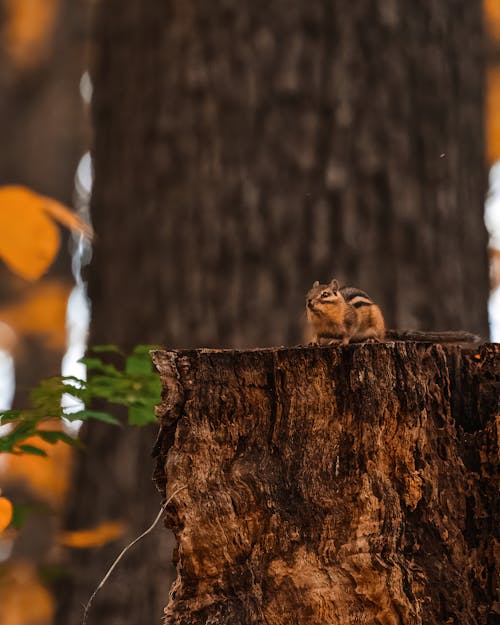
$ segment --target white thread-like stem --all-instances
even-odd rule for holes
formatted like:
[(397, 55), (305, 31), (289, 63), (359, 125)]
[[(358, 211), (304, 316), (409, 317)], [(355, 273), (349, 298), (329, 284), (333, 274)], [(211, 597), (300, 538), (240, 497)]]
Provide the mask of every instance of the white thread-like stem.
[(175, 491), (167, 500), (160, 510), (152, 525), (125, 547), (111, 565), (106, 574), (94, 591), (86, 605), (84, 607), (84, 613), (82, 623), (82, 625), (86, 625), (89, 609), (95, 597), (99, 591), (104, 585), (117, 565), (128, 550), (136, 544), (140, 540), (152, 531), (159, 521), (166, 507), (177, 494), (184, 489), (188, 487), (185, 485)]

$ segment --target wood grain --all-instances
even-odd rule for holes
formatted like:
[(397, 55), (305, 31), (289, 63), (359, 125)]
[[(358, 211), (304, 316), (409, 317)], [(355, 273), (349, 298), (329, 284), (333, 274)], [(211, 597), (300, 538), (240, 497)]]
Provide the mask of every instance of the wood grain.
[(164, 496), (187, 484), (169, 506), (167, 521), (178, 539), (178, 575), (165, 613), (167, 625), (244, 624), (440, 625), (444, 623), (487, 624), (494, 622), (495, 550), (500, 524), (498, 500), (498, 443), (495, 420), (498, 415), (499, 345), (483, 345), (479, 349), (398, 342), (357, 346), (236, 351), (231, 350), (159, 351), (152, 353), (163, 382), (163, 401), (157, 410), (162, 425), (157, 447), (156, 481)]

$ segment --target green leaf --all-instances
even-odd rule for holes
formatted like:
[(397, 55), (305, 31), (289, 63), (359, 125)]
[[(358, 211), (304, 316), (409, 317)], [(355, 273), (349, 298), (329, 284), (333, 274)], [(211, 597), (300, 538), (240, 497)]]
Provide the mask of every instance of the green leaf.
[(43, 512), (49, 515), (49, 510), (46, 505), (34, 503), (15, 503), (13, 506), (13, 513), (10, 526), (16, 529), (21, 529), (31, 514)]
[(35, 446), (31, 445), (24, 444), (18, 446), (20, 450), (21, 450), (26, 453), (44, 457), (48, 456), (47, 455), (45, 451)]
[(142, 426), (153, 422), (157, 422), (155, 415), (151, 406), (146, 407), (130, 407), (128, 413), (128, 419), (130, 425), (135, 425)]
[(137, 345), (132, 351), (131, 355), (126, 358), (125, 372), (132, 375), (136, 374), (150, 376), (157, 375), (153, 373), (152, 363), (150, 355), (150, 351), (158, 348), (158, 346), (152, 345)]
[[(23, 443), (31, 436), (37, 436), (42, 440), (52, 444), (62, 441), (68, 444), (74, 444), (79, 442), (63, 432), (40, 429), (41, 424), (49, 420), (65, 418), (71, 421), (82, 419), (95, 419), (110, 424), (121, 425), (117, 419), (106, 411), (106, 407), (101, 411), (90, 410), (68, 411), (80, 407), (79, 400), (86, 405), (92, 405), (94, 399), (126, 407), (129, 413), (129, 422), (133, 425), (142, 425), (155, 422), (154, 405), (159, 401), (161, 393), (161, 385), (158, 375), (153, 372), (149, 351), (158, 347), (154, 345), (137, 345), (126, 358), (116, 345), (101, 345), (90, 349), (91, 354), (114, 353), (122, 356), (117, 361), (123, 363), (123, 368), (104, 362), (101, 358), (94, 356), (80, 360), (87, 365), (89, 379), (86, 381), (74, 376), (56, 377), (42, 380), (29, 393), (30, 404), (28, 408), (20, 410), (8, 410), (0, 411), (0, 422), (13, 424), (12, 430), (0, 437), (0, 452), (21, 453), (29, 453), (44, 456), (45, 452), (36, 446)], [(60, 407), (62, 397), (67, 405), (67, 398), (74, 398), (71, 406)]]
[(89, 372), (96, 372), (103, 373), (109, 376), (120, 376), (121, 372), (117, 370), (115, 366), (111, 364), (107, 364), (98, 358), (84, 357), (78, 361), (85, 364)]
[(85, 409), (83, 410), (66, 415), (66, 418), (71, 421), (78, 420), (93, 419), (110, 424), (117, 425), (121, 425), (121, 422), (114, 417), (109, 413)]
[(70, 578), (70, 573), (67, 568), (61, 565), (54, 565), (43, 565), (39, 566), (37, 572), (40, 580), (47, 586), (52, 587), (58, 583), (62, 580)]
[(57, 431), (38, 430), (35, 435), (39, 437), (45, 441), (55, 445), (58, 441), (62, 441), (68, 444), (73, 445), (77, 443), (76, 439), (63, 432)]
[(32, 421), (20, 421), (16, 426), (14, 430), (5, 437), (6, 440), (10, 440), (15, 444), (31, 436), (35, 432), (36, 428), (36, 424)]
[(152, 373), (152, 364), (151, 360), (149, 356), (141, 355), (132, 355), (126, 358), (125, 372), (130, 375), (146, 375)]
[(121, 355), (123, 355), (122, 351), (118, 346), (114, 345), (96, 345), (98, 346), (93, 346), (90, 348), (90, 352), (95, 353), (117, 353)]
[(15, 444), (8, 436), (4, 436), (0, 437), (0, 454), (1, 452), (8, 453), (13, 453)]
[(0, 423), (2, 424), (11, 423), (20, 420), (22, 416), (22, 410), (6, 410), (4, 411), (0, 411)]
[(71, 387), (77, 388), (81, 388), (85, 387), (86, 383), (86, 381), (80, 378), (78, 378), (74, 376), (64, 376), (62, 379), (63, 384), (68, 386)]
[(144, 344), (140, 344), (136, 346), (132, 349), (132, 354), (144, 354), (148, 356), (150, 359), (149, 353), (152, 351), (156, 350), (161, 349), (161, 346), (157, 345)]

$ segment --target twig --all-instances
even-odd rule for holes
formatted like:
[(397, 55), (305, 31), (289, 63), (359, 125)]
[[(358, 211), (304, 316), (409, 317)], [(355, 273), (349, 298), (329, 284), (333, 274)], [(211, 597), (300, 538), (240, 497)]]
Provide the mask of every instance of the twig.
[(125, 547), (111, 565), (106, 574), (102, 580), (94, 591), (86, 605), (84, 607), (84, 613), (82, 623), (82, 625), (86, 625), (88, 613), (91, 605), (98, 592), (104, 585), (106, 583), (112, 572), (120, 561), (127, 551), (139, 541), (153, 530), (159, 521), (164, 511), (173, 498), (181, 491), (188, 487), (185, 485), (175, 491), (167, 500), (160, 510), (157, 516), (151, 526)]

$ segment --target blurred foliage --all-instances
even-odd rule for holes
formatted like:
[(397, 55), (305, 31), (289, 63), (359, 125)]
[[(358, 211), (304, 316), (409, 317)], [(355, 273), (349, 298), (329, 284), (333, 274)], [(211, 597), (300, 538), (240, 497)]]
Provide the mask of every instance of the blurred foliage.
[(0, 567), (0, 599), (1, 611), (0, 622), (4, 625), (18, 625), (35, 624), (40, 625), (52, 622), (54, 610), (54, 603), (49, 591), (40, 583), (36, 566), (24, 561)]
[(5, 186), (0, 188), (0, 250), (0, 256), (13, 272), (30, 281), (39, 279), (49, 268), (56, 256), (60, 245), (60, 235), (54, 221), (80, 233), (88, 238), (92, 238), (92, 229), (69, 209), (57, 201), (20, 186)]
[(24, 290), (19, 298), (1, 308), (0, 309), (0, 348), (12, 352), (18, 345), (22, 351), (24, 337), (37, 336), (43, 348), (63, 350), (66, 344), (66, 308), (71, 286), (61, 280), (46, 278), (33, 285), (29, 290)]
[(500, 158), (500, 63), (490, 65), (487, 71), (487, 82), (488, 84), (486, 102), (487, 110), (487, 156), (489, 162), (492, 163)]
[[(9, 499), (4, 497), (0, 496), (0, 533), (10, 524), (13, 516), (13, 506)], [(0, 495), (2, 492), (0, 488)]]
[(49, 49), (59, 8), (60, 0), (5, 0), (4, 7), (5, 17), (4, 34), (6, 50), (12, 61), (21, 69), (29, 69), (43, 61)]
[(484, 0), (485, 24), (488, 41), (488, 51), (489, 63), (487, 71), (486, 110), (486, 127), (487, 153), (488, 161), (492, 163), (500, 158), (500, 0)]
[[(24, 495), (15, 494), (14, 519), (21, 517), (16, 516), (18, 505), (30, 505), (35, 502), (53, 511), (61, 510), (70, 484), (71, 468), (73, 457), (73, 447), (61, 441), (55, 444), (51, 444), (38, 437), (27, 438), (27, 444), (31, 443), (45, 451), (46, 456), (42, 456), (24, 453), (20, 454), (3, 454), (0, 466), (0, 481), (5, 484), (6, 491), (17, 492), (11, 490), (14, 485), (23, 485), (29, 494), (26, 500)], [(61, 429), (62, 421), (55, 420), (41, 425), (45, 429)], [(22, 510), (18, 510), (22, 517)]]
[(117, 521), (106, 521), (91, 529), (72, 531), (66, 531), (62, 533), (59, 539), (59, 543), (67, 547), (78, 548), (91, 548), (101, 546), (119, 538), (125, 533), (126, 528), (123, 522)]
[[(161, 384), (158, 375), (153, 372), (149, 352), (155, 346), (139, 345), (134, 348), (130, 354), (126, 356), (115, 346), (98, 346), (91, 349), (92, 356), (81, 359), (87, 368), (88, 380), (82, 380), (73, 376), (52, 377), (41, 381), (29, 394), (30, 407), (20, 410), (10, 410), (0, 411), (0, 424), (12, 424), (12, 429), (0, 437), (0, 452), (7, 452), (15, 454), (29, 454), (46, 456), (45, 450), (35, 443), (37, 439), (53, 445), (59, 442), (75, 444), (77, 440), (59, 429), (47, 429), (46, 425), (58, 420), (66, 419), (70, 421), (94, 419), (110, 424), (119, 425), (120, 423), (109, 411), (86, 408), (79, 409), (80, 402), (88, 406), (96, 400), (102, 400), (106, 404), (124, 406), (128, 411), (128, 424), (133, 425), (143, 425), (155, 421), (154, 406), (160, 398)], [(98, 356), (103, 353), (114, 353), (117, 360), (121, 360), (123, 365), (120, 369), (114, 364), (105, 361)], [(63, 400), (63, 396), (76, 399), (73, 405)]]
[(12, 517), (10, 523), (10, 527), (17, 530), (23, 527), (27, 519), (33, 514), (40, 513), (49, 514), (50, 510), (46, 505), (38, 503), (31, 502), (29, 503), (17, 503), (13, 506)]
[(484, 8), (486, 20), (485, 19), (487, 34), (493, 39), (500, 42), (500, 2), (497, 0), (484, 0)]

